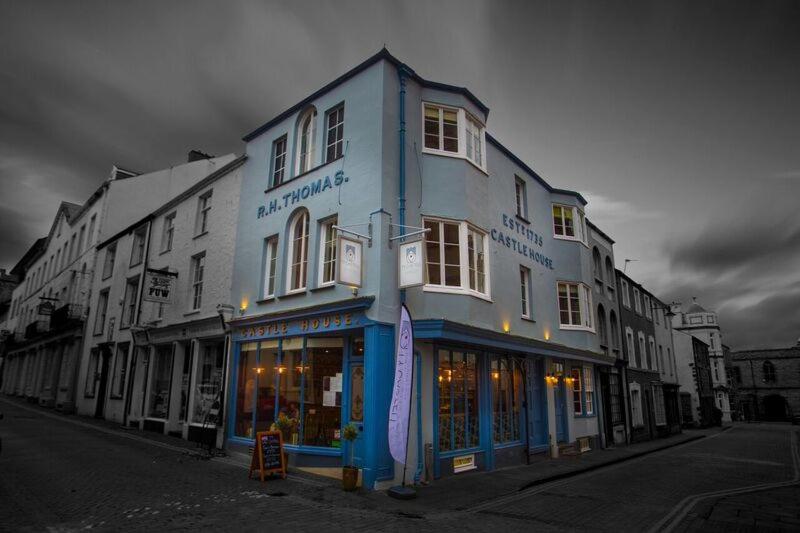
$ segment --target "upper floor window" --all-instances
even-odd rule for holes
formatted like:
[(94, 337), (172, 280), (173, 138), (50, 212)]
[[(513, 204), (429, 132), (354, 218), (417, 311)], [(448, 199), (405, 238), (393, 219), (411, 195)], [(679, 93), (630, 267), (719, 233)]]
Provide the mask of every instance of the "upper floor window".
[(111, 243), (106, 249), (105, 259), (104, 262), (102, 279), (106, 279), (114, 274), (113, 273), (117, 246), (117, 243)]
[(208, 231), (208, 220), (209, 214), (212, 204), (212, 190), (209, 190), (198, 198), (198, 203), (196, 219), (195, 232), (196, 236), (202, 235)]
[(174, 232), (175, 228), (174, 225), (176, 213), (174, 212), (164, 216), (161, 244), (161, 253), (166, 252), (171, 250), (173, 245)]
[(469, 114), (465, 113), (466, 121), (466, 157), (470, 160), (477, 166), (483, 168), (484, 166), (483, 131), (483, 126)]
[(527, 200), (526, 191), (526, 183), (520, 178), (515, 175), (515, 191), (516, 211), (516, 215), (521, 218), (528, 220)]
[(190, 269), (191, 283), (191, 310), (199, 310), (202, 304), (202, 299), (204, 279), (205, 251), (192, 257)]
[(70, 244), (70, 261), (77, 257), (76, 240), (76, 234), (71, 235)]
[(93, 242), (95, 225), (96, 221), (96, 214), (93, 214), (91, 217), (87, 237), (87, 248), (90, 248)]
[(326, 163), (335, 160), (343, 155), (343, 147), (344, 105), (342, 104), (327, 112), (326, 129)]
[(625, 327), (626, 346), (628, 354), (628, 360), (632, 366), (636, 366), (635, 344), (633, 330), (629, 327)]
[(426, 104), (424, 107), (424, 146), (428, 149), (454, 153), (458, 153), (459, 149), (458, 142), (458, 110), (454, 108), (447, 108)]
[(287, 143), (287, 136), (285, 135), (273, 142), (272, 157), (272, 181), (271, 186), (274, 187), (279, 185), (284, 182), (285, 178)]
[(640, 315), (642, 314), (641, 302), (640, 293), (639, 289), (637, 287), (633, 287), (633, 296), (635, 312)]
[(288, 256), (290, 259), (288, 263), (288, 292), (298, 292), (306, 289), (308, 251), (309, 225), (309, 215), (307, 211), (302, 210), (295, 215), (289, 227), (289, 245)]
[(489, 291), (488, 268), (487, 262), (488, 244), (485, 233), (464, 221), (459, 222), (430, 219), (423, 219), (424, 227), (429, 230), (426, 234), (427, 267), (428, 279), (426, 288), (430, 290), (451, 289), (447, 291), (465, 291), (475, 295), (488, 296)]
[(592, 330), (592, 304), (591, 293), (589, 287), (581, 283), (557, 282), (560, 323), (561, 329), (581, 329)]
[(601, 257), (598, 247), (594, 247), (592, 251), (593, 261), (593, 275), (599, 291), (602, 293), (603, 285), (603, 275)]
[(98, 294), (97, 310), (96, 311), (94, 327), (94, 334), (99, 335), (103, 333), (104, 326), (106, 318), (107, 308), (109, 293), (109, 289), (105, 289)]
[(647, 364), (649, 369), (654, 370), (659, 370), (658, 365), (658, 360), (656, 354), (656, 350), (654, 338), (650, 335), (648, 338), (648, 346), (649, 348), (647, 356)]
[(315, 150), (314, 148), (316, 114), (316, 109), (312, 108), (304, 113), (299, 121), (298, 140), (299, 150), (297, 150), (296, 175), (302, 174), (308, 171), (313, 167)]
[(335, 283), (336, 267), (336, 263), (337, 233), (335, 227), (337, 223), (337, 216), (320, 223), (320, 264), (319, 285), (329, 285)]
[(143, 261), (144, 255), (147, 227), (143, 227), (136, 230), (133, 235), (132, 249), (131, 251), (130, 266), (134, 266), (139, 264)]
[(135, 324), (135, 314), (139, 280), (138, 276), (128, 280), (126, 284), (124, 299), (124, 307), (122, 313), (121, 326), (126, 327)]
[(770, 361), (765, 361), (762, 366), (763, 376), (763, 382), (772, 382), (776, 381), (776, 373), (774, 364)]
[(79, 232), (78, 245), (78, 256), (83, 251), (85, 235), (86, 226), (85, 224), (80, 228)]
[(531, 318), (530, 301), (530, 269), (520, 265), (520, 275), (521, 297), (521, 316), (524, 318)]
[(278, 244), (278, 236), (265, 240), (264, 261), (264, 275), (263, 298), (266, 299), (275, 296), (276, 275)]
[(622, 294), (622, 302), (625, 308), (631, 308), (630, 297), (629, 286), (627, 280), (621, 278), (620, 283)]
[(645, 367), (647, 360), (647, 352), (645, 336), (643, 332), (638, 332), (639, 350), (637, 354), (637, 367), (649, 368), (649, 364)]
[(576, 207), (572, 206), (553, 204), (553, 219), (554, 237), (559, 238), (584, 242), (586, 234), (584, 213)]
[(642, 295), (643, 301), (644, 313), (647, 318), (651, 320), (653, 319), (652, 312), (652, 308), (651, 301), (649, 296), (645, 294)]

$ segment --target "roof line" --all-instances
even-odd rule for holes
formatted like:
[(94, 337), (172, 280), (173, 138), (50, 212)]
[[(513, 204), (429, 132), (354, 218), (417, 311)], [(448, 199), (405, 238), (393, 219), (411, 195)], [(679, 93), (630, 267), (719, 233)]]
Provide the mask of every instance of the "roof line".
[(528, 173), (551, 193), (564, 194), (574, 196), (585, 205), (588, 203), (584, 197), (579, 192), (568, 190), (555, 188), (550, 185), (535, 171), (503, 145), (493, 136), (486, 131), (486, 140), (491, 143), (524, 170)]
[(460, 87), (424, 79), (394, 56), (384, 47), (380, 51), (316, 91), (243, 137), (243, 141), (248, 142), (318, 98), (381, 60), (386, 60), (398, 68), (403, 67), (409, 71), (412, 79), (426, 87), (460, 93), (466, 97), (487, 116), (490, 109), (465, 87)]
[(242, 155), (220, 168), (216, 170), (198, 182), (180, 193), (149, 213), (118, 232), (97, 245), (95, 249), (99, 250), (103, 248), (157, 216), (177, 203), (188, 197), (224, 175), (242, 165), (247, 159), (247, 155)]
[(615, 244), (615, 241), (598, 227), (587, 218), (586, 221), (587, 225), (595, 231), (600, 235), (610, 242), (611, 245)]

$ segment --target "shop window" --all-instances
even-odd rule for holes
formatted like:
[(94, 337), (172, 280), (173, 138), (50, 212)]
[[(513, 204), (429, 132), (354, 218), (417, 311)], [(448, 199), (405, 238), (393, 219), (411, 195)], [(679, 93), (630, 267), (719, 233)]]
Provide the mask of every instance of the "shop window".
[(438, 352), (438, 376), (439, 410), (438, 420), (439, 438), (439, 451), (447, 451), (477, 447), (479, 443), (479, 424), (477, 382), (477, 358), (475, 354), (441, 349)]
[(612, 425), (622, 424), (624, 422), (623, 415), (622, 402), (620, 396), (620, 379), (618, 374), (610, 373), (609, 376), (609, 393), (610, 403), (611, 419)]
[(592, 368), (584, 366), (583, 371), (584, 406), (584, 411), (586, 415), (594, 415), (594, 385)]
[(520, 415), (523, 398), (522, 373), (519, 362), (508, 356), (496, 356), (492, 358), (490, 371), (492, 388), (493, 418), (493, 438), (495, 443), (504, 443), (520, 441), (521, 436), (520, 429), (521, 419)]
[(320, 262), (319, 286), (334, 284), (335, 281), (336, 267), (337, 232), (335, 227), (338, 221), (336, 216), (326, 220), (320, 224), (320, 252), (319, 254)]
[[(256, 401), (255, 424), (255, 431), (268, 431), (274, 423), (277, 409), (276, 404), (278, 386), (283, 377), (279, 363), (278, 340), (262, 341), (258, 347), (257, 352), (252, 358), (251, 372), (254, 372), (254, 381), (251, 385), (251, 389), (256, 393), (248, 405), (252, 405), (252, 401)], [(249, 411), (252, 417), (252, 407)]]
[(573, 413), (577, 415), (583, 414), (583, 392), (581, 370), (580, 368), (572, 368), (571, 371), (572, 391)]
[(157, 346), (154, 355), (154, 360), (151, 364), (152, 369), (150, 389), (150, 393), (147, 416), (151, 418), (162, 419), (166, 419), (168, 415), (170, 399), (171, 378), (173, 359), (173, 346), (170, 344)]
[(584, 284), (580, 283), (559, 282), (557, 285), (560, 322), (561, 329), (583, 329), (592, 331), (592, 300), (590, 288)]
[(94, 398), (96, 389), (97, 377), (98, 373), (99, 353), (98, 348), (93, 348), (90, 352), (87, 369), (84, 392), (84, 396), (87, 398)]
[(309, 217), (307, 210), (301, 210), (293, 218), (289, 228), (289, 246), (288, 255), (290, 259), (288, 267), (289, 267), (288, 278), (289, 283), (288, 292), (297, 292), (304, 291), (306, 287), (308, 252), (309, 227), (308, 229)]
[(341, 338), (307, 338), (306, 361), (302, 367), (303, 375), (302, 444), (307, 445), (341, 448), (341, 413), (343, 374), (343, 343)]
[(207, 421), (211, 409), (221, 390), (223, 368), (224, 346), (223, 342), (210, 342), (199, 345), (199, 359), (195, 384), (193, 412), (191, 422), (201, 424)]
[(344, 104), (342, 104), (327, 112), (326, 121), (326, 162), (334, 161), (343, 155), (343, 147), (344, 141), (343, 136), (344, 114)]
[[(257, 361), (258, 343), (246, 343), (241, 345), (238, 360), (237, 371), (236, 406), (234, 426), (234, 435), (246, 438), (254, 438), (253, 423), (253, 413), (256, 394), (256, 379), (257, 375), (264, 373), (264, 369), (258, 366)], [(268, 376), (273, 374), (269, 371)]]
[(116, 350), (110, 396), (118, 399), (123, 397), (124, 393), (125, 379), (127, 367), (129, 343), (121, 343), (117, 345)]

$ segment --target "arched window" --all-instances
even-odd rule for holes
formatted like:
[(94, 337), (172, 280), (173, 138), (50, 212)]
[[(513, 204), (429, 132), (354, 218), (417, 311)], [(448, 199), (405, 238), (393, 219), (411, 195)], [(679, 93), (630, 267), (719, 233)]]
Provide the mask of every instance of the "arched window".
[(598, 248), (594, 247), (592, 252), (593, 258), (593, 274), (595, 279), (602, 282), (603, 278), (603, 273), (602, 268), (601, 257)]
[(297, 153), (296, 176), (308, 171), (313, 167), (315, 150), (314, 142), (315, 138), (316, 109), (310, 107), (301, 117), (298, 123), (298, 146)]
[(288, 292), (301, 291), (306, 289), (308, 254), (309, 220), (309, 216), (307, 210), (302, 210), (295, 214), (289, 227), (288, 239), (288, 243), (289, 270), (287, 278), (289, 282)]
[(614, 310), (611, 310), (609, 315), (610, 329), (610, 344), (613, 349), (618, 349), (618, 340), (619, 336), (617, 318)]
[(605, 311), (601, 303), (597, 308), (597, 321), (599, 340), (602, 350), (607, 353), (608, 349), (608, 340), (606, 319)]
[(769, 361), (765, 361), (762, 366), (763, 376), (763, 382), (774, 382), (776, 379), (776, 374), (774, 364)]
[(614, 267), (610, 257), (606, 256), (605, 260), (606, 276), (606, 283), (611, 286), (614, 286), (615, 282), (614, 281)]

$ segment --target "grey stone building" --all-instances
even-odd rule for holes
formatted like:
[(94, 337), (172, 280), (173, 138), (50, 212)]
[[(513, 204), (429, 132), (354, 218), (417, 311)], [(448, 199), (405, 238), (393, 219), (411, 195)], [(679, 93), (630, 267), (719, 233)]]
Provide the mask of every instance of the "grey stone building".
[(731, 352), (732, 368), (733, 375), (731, 381), (736, 386), (743, 417), (748, 420), (784, 420), (800, 415), (800, 339), (794, 346), (780, 349), (761, 349)]

